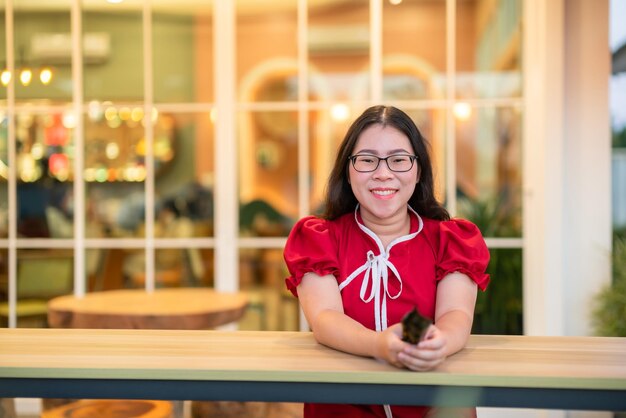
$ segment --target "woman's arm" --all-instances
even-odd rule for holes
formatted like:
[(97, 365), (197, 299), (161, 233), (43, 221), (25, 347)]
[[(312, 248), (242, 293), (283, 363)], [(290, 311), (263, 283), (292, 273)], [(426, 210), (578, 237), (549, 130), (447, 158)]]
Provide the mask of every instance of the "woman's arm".
[(435, 324), (429, 331), (425, 339), (416, 346), (407, 347), (399, 355), (400, 361), (407, 367), (414, 370), (430, 370), (445, 360), (446, 357), (455, 353), (464, 347), (470, 334), (472, 325), (477, 293), (477, 284), (466, 275), (456, 272), (446, 276), (438, 283), (436, 297)]
[(344, 314), (342, 301), (338, 285), (334, 276), (330, 275), (322, 277), (313, 273), (307, 273), (298, 287), (298, 295), (301, 307), (317, 341), (332, 348), (357, 355), (373, 357), (383, 359), (399, 367), (403, 367), (398, 358), (398, 353), (409, 344), (400, 340), (401, 330), (396, 326), (381, 333), (371, 330)]

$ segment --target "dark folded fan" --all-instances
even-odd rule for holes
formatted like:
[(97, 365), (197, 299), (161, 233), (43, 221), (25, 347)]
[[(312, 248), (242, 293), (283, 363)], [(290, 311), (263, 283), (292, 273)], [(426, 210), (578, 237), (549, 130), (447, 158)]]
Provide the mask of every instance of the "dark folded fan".
[(429, 319), (420, 315), (416, 308), (414, 308), (405, 315), (402, 320), (402, 340), (416, 345), (424, 336), (432, 321)]

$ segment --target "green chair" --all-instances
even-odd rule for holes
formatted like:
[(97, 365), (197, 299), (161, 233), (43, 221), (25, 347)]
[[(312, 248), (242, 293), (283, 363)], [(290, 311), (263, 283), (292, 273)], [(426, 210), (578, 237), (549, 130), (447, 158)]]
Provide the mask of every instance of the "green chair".
[[(73, 256), (71, 251), (46, 251), (32, 250), (18, 258), (17, 273), (17, 290), (16, 315), (18, 322), (18, 326), (30, 326), (45, 327), (47, 323), (47, 304), (49, 299), (72, 292), (73, 284)], [(2, 301), (0, 305), (0, 323), (7, 327), (9, 314), (9, 301)]]

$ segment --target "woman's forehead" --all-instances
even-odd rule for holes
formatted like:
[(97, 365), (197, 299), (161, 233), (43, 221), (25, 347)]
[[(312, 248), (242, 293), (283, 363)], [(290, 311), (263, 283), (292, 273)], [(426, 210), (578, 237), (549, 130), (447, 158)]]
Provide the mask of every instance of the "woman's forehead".
[(370, 151), (375, 153), (386, 152), (384, 153), (403, 152), (411, 152), (412, 146), (408, 137), (401, 131), (391, 126), (385, 126), (378, 124), (369, 127), (362, 132), (357, 139), (354, 150), (357, 151)]

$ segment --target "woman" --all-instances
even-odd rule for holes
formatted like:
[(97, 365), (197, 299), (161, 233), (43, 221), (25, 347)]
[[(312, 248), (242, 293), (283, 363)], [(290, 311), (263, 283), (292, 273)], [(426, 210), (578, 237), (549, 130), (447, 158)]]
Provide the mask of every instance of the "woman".
[[(290, 276), (286, 281), (288, 287), (297, 297), (317, 342), (349, 353), (381, 359), (397, 367), (420, 371), (431, 370), (464, 346), (471, 331), (477, 288), (485, 289), (489, 281), (485, 271), (489, 258), (489, 252), (477, 227), (466, 220), (451, 220), (447, 211), (436, 201), (433, 191), (433, 175), (426, 142), (409, 116), (395, 107), (375, 106), (366, 110), (350, 127), (340, 147), (328, 185), (323, 218), (305, 217), (295, 225), (288, 239), (284, 253)], [(408, 417), (425, 416), (435, 411), (426, 407), (305, 404), (305, 418), (333, 416), (358, 417)], [(415, 345), (402, 341), (402, 317), (414, 307), (424, 316), (434, 320), (424, 339)]]

